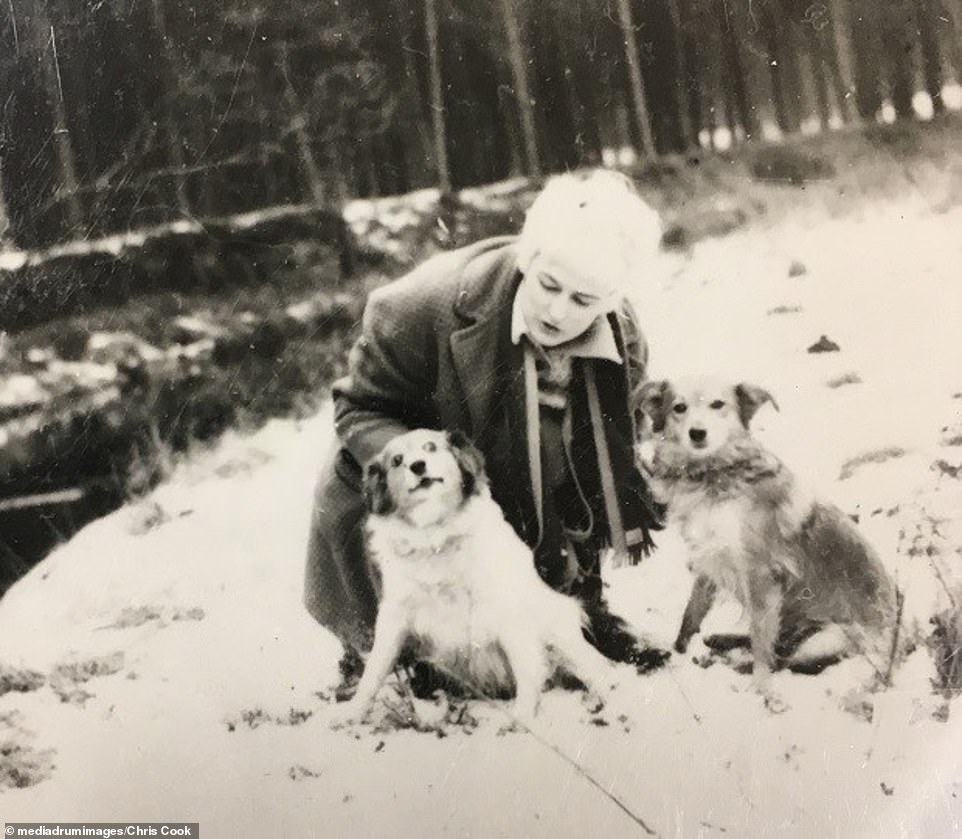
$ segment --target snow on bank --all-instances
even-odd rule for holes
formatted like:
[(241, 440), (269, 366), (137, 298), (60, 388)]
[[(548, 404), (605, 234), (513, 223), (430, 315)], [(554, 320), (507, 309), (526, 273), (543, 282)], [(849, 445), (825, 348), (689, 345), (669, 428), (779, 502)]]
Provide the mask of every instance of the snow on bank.
[[(587, 773), (662, 836), (948, 836), (962, 829), (962, 709), (956, 699), (948, 717), (929, 689), (932, 661), (923, 648), (897, 673), (894, 689), (868, 698), (875, 708), (842, 709), (842, 700), (865, 671), (865, 662), (848, 662), (817, 677), (776, 674), (775, 684), (791, 707), (772, 715), (748, 689), (748, 679), (720, 663), (699, 668), (700, 644), (651, 677), (625, 676), (598, 724), (574, 695), (558, 690), (546, 694), (538, 734), (501, 733), (498, 709), (472, 707), (481, 722), (472, 733), (454, 728), (446, 738), (412, 732), (330, 731), (324, 694), (335, 678), (337, 646), (299, 607), (302, 563), (313, 480), (331, 429), (327, 410), (306, 423), (275, 422), (251, 438), (232, 438), (186, 467), (149, 499), (93, 524), (41, 564), (0, 601), (0, 664), (47, 679), (42, 688), (0, 695), (0, 740), (41, 782), (0, 792), (0, 815), (7, 820), (199, 820), (205, 836), (519, 836), (638, 835), (642, 828), (586, 779)], [(906, 591), (911, 618), (924, 622), (944, 595), (930, 563), (959, 573), (962, 482), (951, 475), (962, 447), (943, 443), (962, 433), (962, 275), (959, 271), (961, 210), (933, 216), (908, 202), (829, 222), (749, 229), (698, 245), (690, 261), (674, 256), (639, 291), (637, 304), (652, 347), (652, 376), (704, 370), (771, 388), (782, 409), (758, 415), (759, 434), (820, 492), (854, 514)], [(674, 633), (689, 585), (678, 540), (668, 531), (650, 561), (609, 574), (611, 601), (654, 639), (667, 645)], [(805, 352), (823, 333), (841, 346), (838, 353)], [(724, 605), (709, 619), (720, 628), (738, 616)], [(951, 471), (930, 468), (941, 458)]]

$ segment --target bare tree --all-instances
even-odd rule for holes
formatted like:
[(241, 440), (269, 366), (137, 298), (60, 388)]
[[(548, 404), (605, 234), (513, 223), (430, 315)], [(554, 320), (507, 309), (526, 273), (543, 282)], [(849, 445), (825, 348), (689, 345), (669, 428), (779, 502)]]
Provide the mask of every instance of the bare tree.
[(936, 115), (941, 114), (946, 110), (942, 95), (943, 76), (941, 55), (936, 21), (939, 14), (938, 8), (941, 4), (936, 0), (920, 0), (918, 22), (924, 82)]
[(641, 72), (636, 34), (629, 0), (618, 0), (618, 10), (621, 29), (624, 40), (630, 87), (634, 109), (635, 120), (639, 131), (643, 156), (650, 157), (654, 155), (655, 148), (644, 85)]
[(432, 143), (433, 127), (427, 117), (425, 103), (418, 87), (418, 72), (415, 60), (416, 49), (413, 44), (413, 32), (409, 18), (410, 8), (406, 0), (394, 0), (397, 10), (399, 43), (403, 69), (403, 80), (400, 84), (402, 125), (408, 174), (414, 184), (423, 185), (436, 175), (436, 162)]
[(327, 203), (327, 188), (319, 166), (313, 151), (307, 128), (309, 122), (303, 105), (295, 89), (291, 79), (290, 59), (287, 44), (282, 42), (279, 49), (280, 63), (284, 81), (284, 97), (290, 117), (291, 130), (295, 139), (301, 164), (310, 190), (312, 201), (316, 206), (322, 206)]
[(772, 95), (777, 123), (781, 131), (785, 134), (795, 133), (799, 128), (800, 122), (799, 112), (800, 84), (798, 63), (794, 50), (793, 25), (781, 27), (775, 22), (778, 9), (778, 0), (765, 0), (760, 6), (759, 13), (763, 35), (765, 41), (770, 72)]
[(542, 173), (534, 114), (534, 104), (528, 81), (526, 61), (517, 7), (514, 0), (501, 0), (501, 6), (508, 43), (508, 56), (511, 69), (523, 140), (528, 166), (528, 174), (537, 176)]
[(58, 191), (64, 198), (63, 202), (69, 226), (77, 230), (83, 226), (84, 214), (80, 199), (76, 159), (67, 119), (55, 29), (48, 18), (44, 4), (38, 2), (32, 27), (46, 95), (53, 117), (52, 135), (59, 165), (61, 182)]
[(674, 83), (678, 125), (684, 147), (697, 145), (697, 130), (693, 132), (689, 85), (689, 61), (684, 24), (680, 4), (681, 0), (667, 0), (673, 35), (673, 45), (676, 69)]
[(872, 0), (850, 0), (850, 30), (852, 34), (856, 91), (856, 103), (859, 115), (866, 121), (874, 120), (882, 104), (881, 66), (882, 62), (881, 30), (877, 4)]
[(13, 236), (11, 220), (5, 198), (2, 155), (0, 155), (0, 250), (17, 247)]
[(881, 8), (883, 38), (882, 42), (884, 63), (888, 85), (888, 92), (898, 117), (909, 119), (914, 117), (913, 101), (915, 73), (914, 60), (915, 44), (912, 34), (917, 25), (915, 10), (906, 0), (889, 0)]
[(177, 205), (182, 214), (189, 217), (192, 213), (187, 191), (187, 182), (184, 174), (185, 162), (181, 142), (171, 110), (170, 99), (177, 87), (178, 74), (174, 64), (175, 59), (171, 50), (166, 21), (166, 12), (163, 0), (152, 0), (153, 23), (159, 44), (164, 90), (162, 94), (163, 115), (162, 120), (166, 137), (167, 152), (172, 170)]
[(448, 162), (444, 103), (443, 99), (437, 15), (435, 0), (425, 0), (426, 29), (429, 55), (432, 121), (434, 134), (434, 142), (437, 164), (439, 184), (442, 195), (448, 195), (452, 190), (451, 175)]
[(819, 41), (822, 60), (828, 63), (840, 115), (846, 122), (854, 122), (858, 116), (856, 105), (856, 90), (851, 38), (851, 29), (846, 0), (831, 0), (831, 8), (825, 32), (831, 37), (822, 36)]
[(755, 75), (747, 66), (745, 47), (749, 41), (741, 10), (730, 8), (726, 2), (714, 4), (714, 10), (719, 23), (721, 42), (725, 63), (723, 75), (730, 115), (729, 120), (737, 111), (737, 119), (745, 133), (746, 139), (752, 139), (758, 134), (759, 124), (754, 105), (759, 99)]

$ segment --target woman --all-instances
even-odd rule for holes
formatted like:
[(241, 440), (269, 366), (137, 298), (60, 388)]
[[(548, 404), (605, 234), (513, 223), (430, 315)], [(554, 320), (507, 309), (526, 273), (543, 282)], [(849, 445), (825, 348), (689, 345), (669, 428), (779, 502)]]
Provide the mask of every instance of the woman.
[(430, 259), (415, 271), (369, 295), (361, 335), (350, 352), (348, 374), (333, 386), (337, 445), (318, 482), (308, 554), (305, 603), (312, 616), (342, 639), (348, 664), (369, 648), (377, 606), (376, 586), (363, 552), (361, 467), (395, 436), (416, 427), (463, 430), (484, 453), (492, 494), (517, 532), (534, 551), (537, 570), (550, 586), (582, 598), (590, 620), (587, 637), (608, 657), (645, 667), (659, 664), (667, 654), (645, 648), (622, 620), (610, 614), (603, 598), (598, 556), (609, 545), (623, 558), (635, 562), (652, 547), (649, 532), (660, 527), (659, 512), (633, 459), (634, 422), (628, 398), (644, 377), (648, 351), (626, 297), (644, 277), (646, 264), (656, 257), (661, 231), (657, 214), (641, 200), (626, 177), (601, 170), (586, 176), (564, 175), (551, 179), (529, 210), (520, 236), (491, 239)]

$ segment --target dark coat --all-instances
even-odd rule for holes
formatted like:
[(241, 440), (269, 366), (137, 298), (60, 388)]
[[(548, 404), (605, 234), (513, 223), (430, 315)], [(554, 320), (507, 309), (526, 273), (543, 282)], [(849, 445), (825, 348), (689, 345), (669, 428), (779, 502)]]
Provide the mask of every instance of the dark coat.
[[(406, 276), (373, 292), (366, 305), (361, 335), (350, 352), (348, 375), (333, 385), (337, 443), (322, 469), (316, 492), (307, 561), (305, 603), (311, 614), (348, 644), (367, 650), (377, 607), (376, 584), (364, 552), (362, 529), (364, 513), (360, 492), (361, 468), (392, 438), (412, 428), (461, 429), (478, 445), (485, 458), (492, 494), (519, 535), (534, 548), (540, 536), (528, 465), (522, 348), (511, 343), (510, 328), (513, 301), (521, 276), (517, 270), (513, 238), (496, 238), (435, 257)], [(608, 315), (625, 365), (594, 359), (595, 373), (625, 529), (657, 527), (647, 489), (630, 456), (635, 424), (628, 411), (628, 396), (644, 377), (647, 350), (630, 310)], [(591, 449), (582, 483), (595, 527), (596, 549), (609, 538), (589, 422), (574, 422), (573, 449)], [(572, 410), (579, 407), (577, 366), (572, 384)]]

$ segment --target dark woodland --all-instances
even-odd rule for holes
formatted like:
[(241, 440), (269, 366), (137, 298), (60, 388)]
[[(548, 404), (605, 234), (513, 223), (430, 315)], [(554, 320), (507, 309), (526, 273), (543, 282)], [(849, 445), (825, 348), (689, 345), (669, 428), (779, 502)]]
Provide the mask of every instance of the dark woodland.
[(600, 162), (603, 148), (633, 147), (641, 160), (710, 144), (715, 129), (727, 128), (736, 143), (758, 143), (767, 124), (787, 136), (816, 120), (823, 126), (875, 121), (887, 102), (898, 119), (914, 119), (913, 95), (926, 90), (936, 116), (944, 110), (943, 85), (962, 75), (962, 0), (949, 0), (591, 0), (221, 0), (213, 4), (179, 0), (7, 0), (0, 7), (0, 235), (5, 246), (29, 248), (188, 218), (212, 218), (284, 204), (342, 205), (345, 200), (440, 186), (443, 192), (517, 175), (536, 175)]

